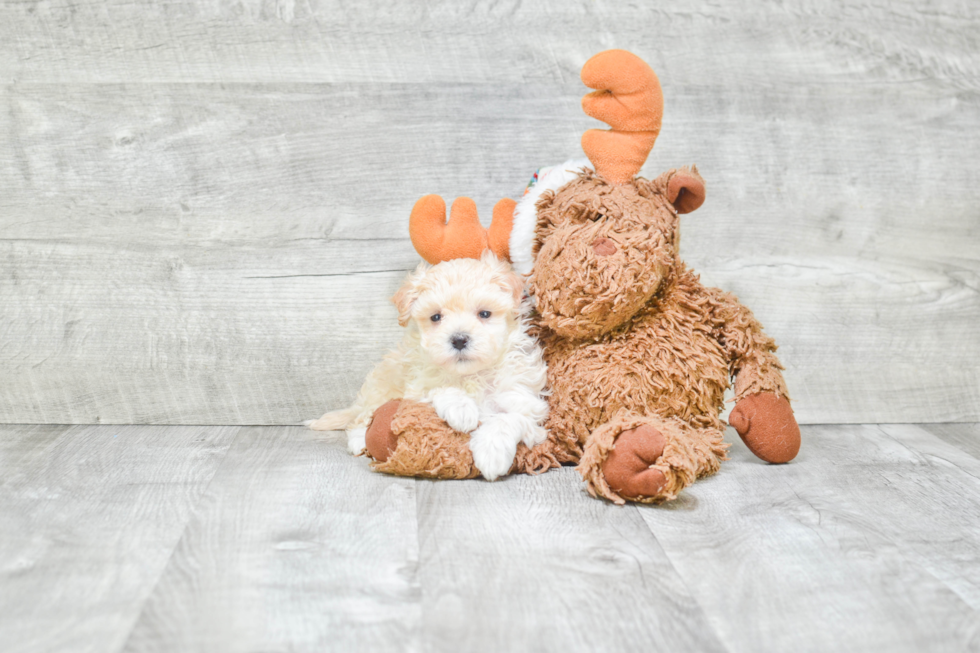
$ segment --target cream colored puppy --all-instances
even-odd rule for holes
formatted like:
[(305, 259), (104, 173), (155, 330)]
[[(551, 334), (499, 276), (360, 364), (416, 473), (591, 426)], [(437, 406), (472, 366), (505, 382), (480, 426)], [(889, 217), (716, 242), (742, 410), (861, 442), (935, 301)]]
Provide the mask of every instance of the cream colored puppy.
[(329, 413), (309, 425), (313, 430), (347, 429), (349, 450), (356, 455), (364, 452), (366, 429), (375, 410), (389, 400), (401, 398), (431, 403), (439, 416), (454, 430), (469, 433), (474, 463), (485, 478), (492, 481), (510, 471), (519, 441), (531, 447), (545, 440), (546, 434), (542, 425), (549, 409), (545, 400), (546, 368), (538, 343), (527, 334), (522, 279), (506, 264), (488, 252), (480, 259), (456, 259), (433, 265), (424, 263), (411, 273), (393, 299), (399, 313), (399, 324), (408, 328), (398, 349), (388, 354), (366, 379), (352, 407)]

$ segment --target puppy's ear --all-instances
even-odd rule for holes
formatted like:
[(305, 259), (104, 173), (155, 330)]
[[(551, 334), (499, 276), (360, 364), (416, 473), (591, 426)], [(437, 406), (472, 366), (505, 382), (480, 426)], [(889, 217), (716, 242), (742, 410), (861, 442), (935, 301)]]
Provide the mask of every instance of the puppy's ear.
[(411, 316), (412, 307), (421, 294), (420, 287), (420, 283), (430, 268), (429, 264), (423, 263), (416, 268), (416, 270), (408, 275), (399, 289), (391, 299), (398, 312), (398, 324), (403, 327), (407, 326)]
[(511, 293), (512, 295), (515, 307), (520, 306), (524, 293), (524, 278), (513, 270), (511, 266), (505, 262), (499, 260), (491, 253), (485, 253), (480, 259), (493, 267), (493, 281), (499, 285), (502, 289)]
[(505, 287), (511, 291), (515, 307), (520, 306), (524, 295), (524, 278), (520, 275), (512, 270), (506, 273), (504, 279), (505, 283)]

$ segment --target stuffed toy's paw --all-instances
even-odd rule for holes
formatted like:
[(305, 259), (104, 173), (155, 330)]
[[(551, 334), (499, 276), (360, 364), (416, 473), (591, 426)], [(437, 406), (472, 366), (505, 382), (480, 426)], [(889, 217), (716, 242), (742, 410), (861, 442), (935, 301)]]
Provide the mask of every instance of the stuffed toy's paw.
[(475, 401), (461, 390), (454, 388), (445, 388), (433, 393), (431, 399), (433, 407), (439, 417), (445, 421), (450, 428), (465, 433), (469, 433), (475, 430), (479, 424), (479, 409)]
[(376, 410), (368, 427), (365, 434), (365, 445), (369, 455), (376, 461), (384, 463), (397, 447), (398, 439), (391, 426), (395, 415), (400, 405), (400, 400), (393, 400), (384, 404)]
[(610, 488), (624, 498), (651, 497), (657, 496), (666, 485), (667, 479), (661, 470), (651, 468), (663, 454), (666, 442), (665, 436), (652, 426), (645, 424), (622, 432), (616, 439), (615, 446), (602, 466), (603, 475)]
[(787, 463), (797, 455), (801, 443), (799, 427), (788, 400), (771, 393), (757, 393), (745, 397), (738, 402), (729, 417), (729, 423), (734, 427), (750, 450), (759, 458), (770, 463)]
[(473, 456), (473, 462), (476, 467), (487, 480), (492, 481), (508, 473), (513, 464), (518, 440), (509, 431), (505, 422), (493, 420), (482, 425), (471, 434), (469, 446)]

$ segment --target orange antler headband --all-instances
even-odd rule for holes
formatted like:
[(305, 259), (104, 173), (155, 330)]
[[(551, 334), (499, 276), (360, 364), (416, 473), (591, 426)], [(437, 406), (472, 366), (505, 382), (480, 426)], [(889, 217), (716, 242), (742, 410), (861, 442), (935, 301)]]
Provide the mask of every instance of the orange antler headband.
[(488, 247), (500, 258), (509, 260), (509, 240), (516, 203), (513, 199), (502, 199), (495, 205), (490, 229), (484, 229), (480, 223), (475, 203), (469, 197), (460, 197), (453, 202), (449, 220), (446, 224), (446, 204), (440, 196), (432, 194), (425, 196), (416, 202), (411, 213), (409, 227), (411, 239), (416, 250), (425, 260), (432, 264), (458, 258), (479, 258)]

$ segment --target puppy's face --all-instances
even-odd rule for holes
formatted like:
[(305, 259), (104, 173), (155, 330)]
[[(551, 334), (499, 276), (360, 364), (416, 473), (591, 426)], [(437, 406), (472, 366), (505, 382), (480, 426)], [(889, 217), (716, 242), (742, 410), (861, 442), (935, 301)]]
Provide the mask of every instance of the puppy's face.
[(523, 293), (523, 280), (504, 262), (499, 261), (491, 254), (486, 254), (481, 260), (459, 259), (443, 262), (433, 266), (423, 264), (410, 276), (392, 299), (399, 311), (399, 322), (403, 327), (413, 321), (420, 333), (422, 347), (436, 365), (461, 375), (473, 374), (496, 364), (506, 351), (508, 337), (518, 325), (520, 303)]

